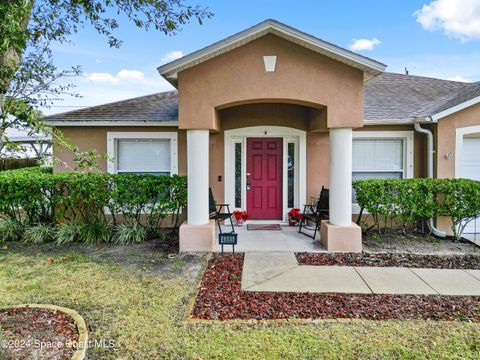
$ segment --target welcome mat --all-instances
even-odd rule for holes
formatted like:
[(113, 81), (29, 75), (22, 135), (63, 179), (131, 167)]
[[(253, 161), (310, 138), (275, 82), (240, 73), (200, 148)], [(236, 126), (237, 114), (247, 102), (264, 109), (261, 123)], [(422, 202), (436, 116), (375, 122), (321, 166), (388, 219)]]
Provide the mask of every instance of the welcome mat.
[(278, 224), (247, 224), (247, 230), (281, 230), (281, 226)]

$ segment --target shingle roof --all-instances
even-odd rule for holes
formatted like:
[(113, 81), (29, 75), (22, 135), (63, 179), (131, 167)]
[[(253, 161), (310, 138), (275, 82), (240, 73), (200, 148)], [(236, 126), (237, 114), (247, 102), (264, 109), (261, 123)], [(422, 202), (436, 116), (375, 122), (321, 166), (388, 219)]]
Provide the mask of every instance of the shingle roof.
[(118, 122), (133, 121), (146, 122), (150, 121), (159, 122), (169, 122), (178, 120), (178, 104), (177, 91), (171, 91), (167, 92), (162, 92), (96, 106), (86, 108), (47, 116), (45, 119), (48, 122), (63, 121), (74, 121), (91, 122), (112, 121)]
[(480, 96), (480, 82), (476, 82), (474, 83), (470, 83), (466, 85), (459, 91), (449, 97), (430, 112), (434, 113), (438, 113), (468, 101), (476, 97)]
[(433, 110), (439, 107), (452, 96), (471, 84), (466, 83), (425, 77), (392, 73), (384, 73), (365, 83), (365, 101), (364, 116), (365, 124), (386, 123), (400, 123), (411, 122), (411, 118), (428, 116), (434, 114)]
[[(365, 83), (365, 104), (364, 121), (365, 125), (411, 123), (413, 118), (430, 116), (474, 98), (480, 96), (480, 82), (472, 83), (466, 83), (418, 76), (390, 73), (384, 73)], [(81, 122), (86, 125), (98, 122), (114, 122), (120, 124), (124, 122), (170, 122), (178, 120), (178, 108), (177, 91), (168, 91), (125, 100), (68, 112), (48, 116), (44, 119), (49, 123), (62, 122)]]

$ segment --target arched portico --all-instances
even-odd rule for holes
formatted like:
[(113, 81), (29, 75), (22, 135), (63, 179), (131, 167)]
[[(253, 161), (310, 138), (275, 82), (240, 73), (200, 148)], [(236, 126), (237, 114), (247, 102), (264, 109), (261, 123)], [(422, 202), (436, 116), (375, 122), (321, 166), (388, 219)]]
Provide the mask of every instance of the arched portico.
[(263, 159), (259, 164), (274, 158), (283, 160), (269, 162), (266, 172), (277, 168), (281, 162), (281, 172), (277, 173), (283, 197), (279, 197), (273, 179), (259, 194), (269, 191), (269, 197), (282, 203), (280, 214), (272, 212), (274, 220), (285, 220), (287, 210), (285, 184), (288, 164), (285, 160), (289, 138), (293, 141), (298, 167), (295, 201), (289, 205), (300, 207), (312, 196), (317, 197), (320, 185), (331, 186), (330, 221), (322, 225), (322, 241), (330, 251), (361, 251), (361, 233), (359, 227), (351, 223), (352, 129), (363, 126), (363, 82), (384, 70), (383, 65), (312, 37), (274, 21), (269, 20), (239, 34), (159, 68), (160, 73), (178, 88), (179, 128), (187, 131), (188, 205), (187, 221), (180, 229), (181, 250), (210, 250), (215, 240), (213, 224), (208, 221), (208, 187), (212, 188), (220, 200), (236, 202), (232, 177), (233, 146), (235, 136), (243, 144), (244, 164), (240, 172), (240, 201), (234, 205), (249, 208), (249, 195), (258, 200), (260, 195), (245, 194), (248, 188), (249, 164), (255, 156)]

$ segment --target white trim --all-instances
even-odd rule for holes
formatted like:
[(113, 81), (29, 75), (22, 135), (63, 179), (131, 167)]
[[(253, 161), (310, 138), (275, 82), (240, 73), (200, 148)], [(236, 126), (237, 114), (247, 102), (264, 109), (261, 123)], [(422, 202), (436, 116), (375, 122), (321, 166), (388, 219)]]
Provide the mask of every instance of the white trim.
[(162, 120), (154, 121), (144, 121), (140, 120), (134, 121), (104, 120), (98, 121), (94, 119), (86, 119), (80, 121), (58, 120), (46, 120), (45, 124), (50, 126), (75, 127), (85, 127), (108, 126), (127, 126), (150, 127), (178, 127), (178, 121), (160, 121)]
[(107, 132), (107, 172), (113, 174), (117, 173), (115, 164), (116, 148), (116, 139), (171, 139), (170, 148), (170, 175), (178, 175), (178, 143), (177, 138), (178, 134), (175, 132)]
[(289, 142), (297, 142), (298, 146), (296, 168), (298, 172), (295, 176), (296, 191), (299, 195), (295, 197), (294, 207), (299, 207), (306, 202), (306, 132), (301, 130), (286, 127), (276, 126), (256, 126), (224, 131), (224, 180), (225, 202), (235, 205), (235, 182), (234, 173), (235, 167), (234, 154), (234, 144), (239, 142), (243, 143), (242, 150), (242, 209), (246, 209), (246, 185), (245, 181), (246, 175), (246, 139), (249, 137), (272, 137), (283, 138), (283, 164), (282, 199), (283, 205), (281, 221), (287, 222), (288, 204), (288, 180), (286, 144)]
[[(400, 139), (404, 140), (403, 148), (404, 154), (404, 179), (413, 178), (414, 174), (414, 131), (353, 131), (353, 137), (352, 141), (356, 139)], [(352, 214), (360, 214), (360, 208), (357, 203), (352, 203)]]
[(443, 111), (433, 115), (431, 117), (433, 121), (437, 122), (438, 120), (460, 111), (466, 108), (474, 105), (480, 103), (480, 96), (478, 96), (474, 98), (447, 109)]
[(235, 48), (243, 45), (266, 34), (271, 33), (276, 35), (298, 43), (303, 46), (359, 69), (375, 76), (385, 71), (386, 65), (364, 56), (350, 51), (317, 38), (274, 20), (266, 20), (258, 24), (206, 47), (171, 62), (158, 67), (157, 69), (162, 76), (168, 80), (174, 82), (177, 78), (177, 73)]
[(474, 133), (480, 132), (480, 125), (471, 126), (459, 128), (456, 129), (455, 154), (455, 178), (461, 178), (462, 176), (463, 170), (462, 166), (463, 162), (463, 142), (464, 136), (469, 134)]

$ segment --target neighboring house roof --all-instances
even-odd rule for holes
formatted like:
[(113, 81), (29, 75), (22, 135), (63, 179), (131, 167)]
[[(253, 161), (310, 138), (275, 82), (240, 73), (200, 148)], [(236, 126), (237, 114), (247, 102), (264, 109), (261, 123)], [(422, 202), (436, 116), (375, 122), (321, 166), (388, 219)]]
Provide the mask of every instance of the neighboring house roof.
[(178, 72), (182, 71), (229, 51), (230, 51), (267, 34), (273, 34), (348, 65), (364, 71), (364, 79), (367, 80), (385, 71), (386, 65), (382, 63), (338, 46), (298, 30), (275, 20), (269, 19), (199, 50), (189, 54), (179, 59), (158, 67), (158, 70), (161, 75), (174, 85), (176, 85)]
[(174, 91), (162, 92), (129, 99), (81, 109), (47, 116), (44, 118), (48, 124), (55, 125), (82, 125), (87, 126), (116, 125), (140, 125), (143, 123), (148, 123), (154, 125), (166, 126), (178, 124), (178, 105), (177, 90)]

